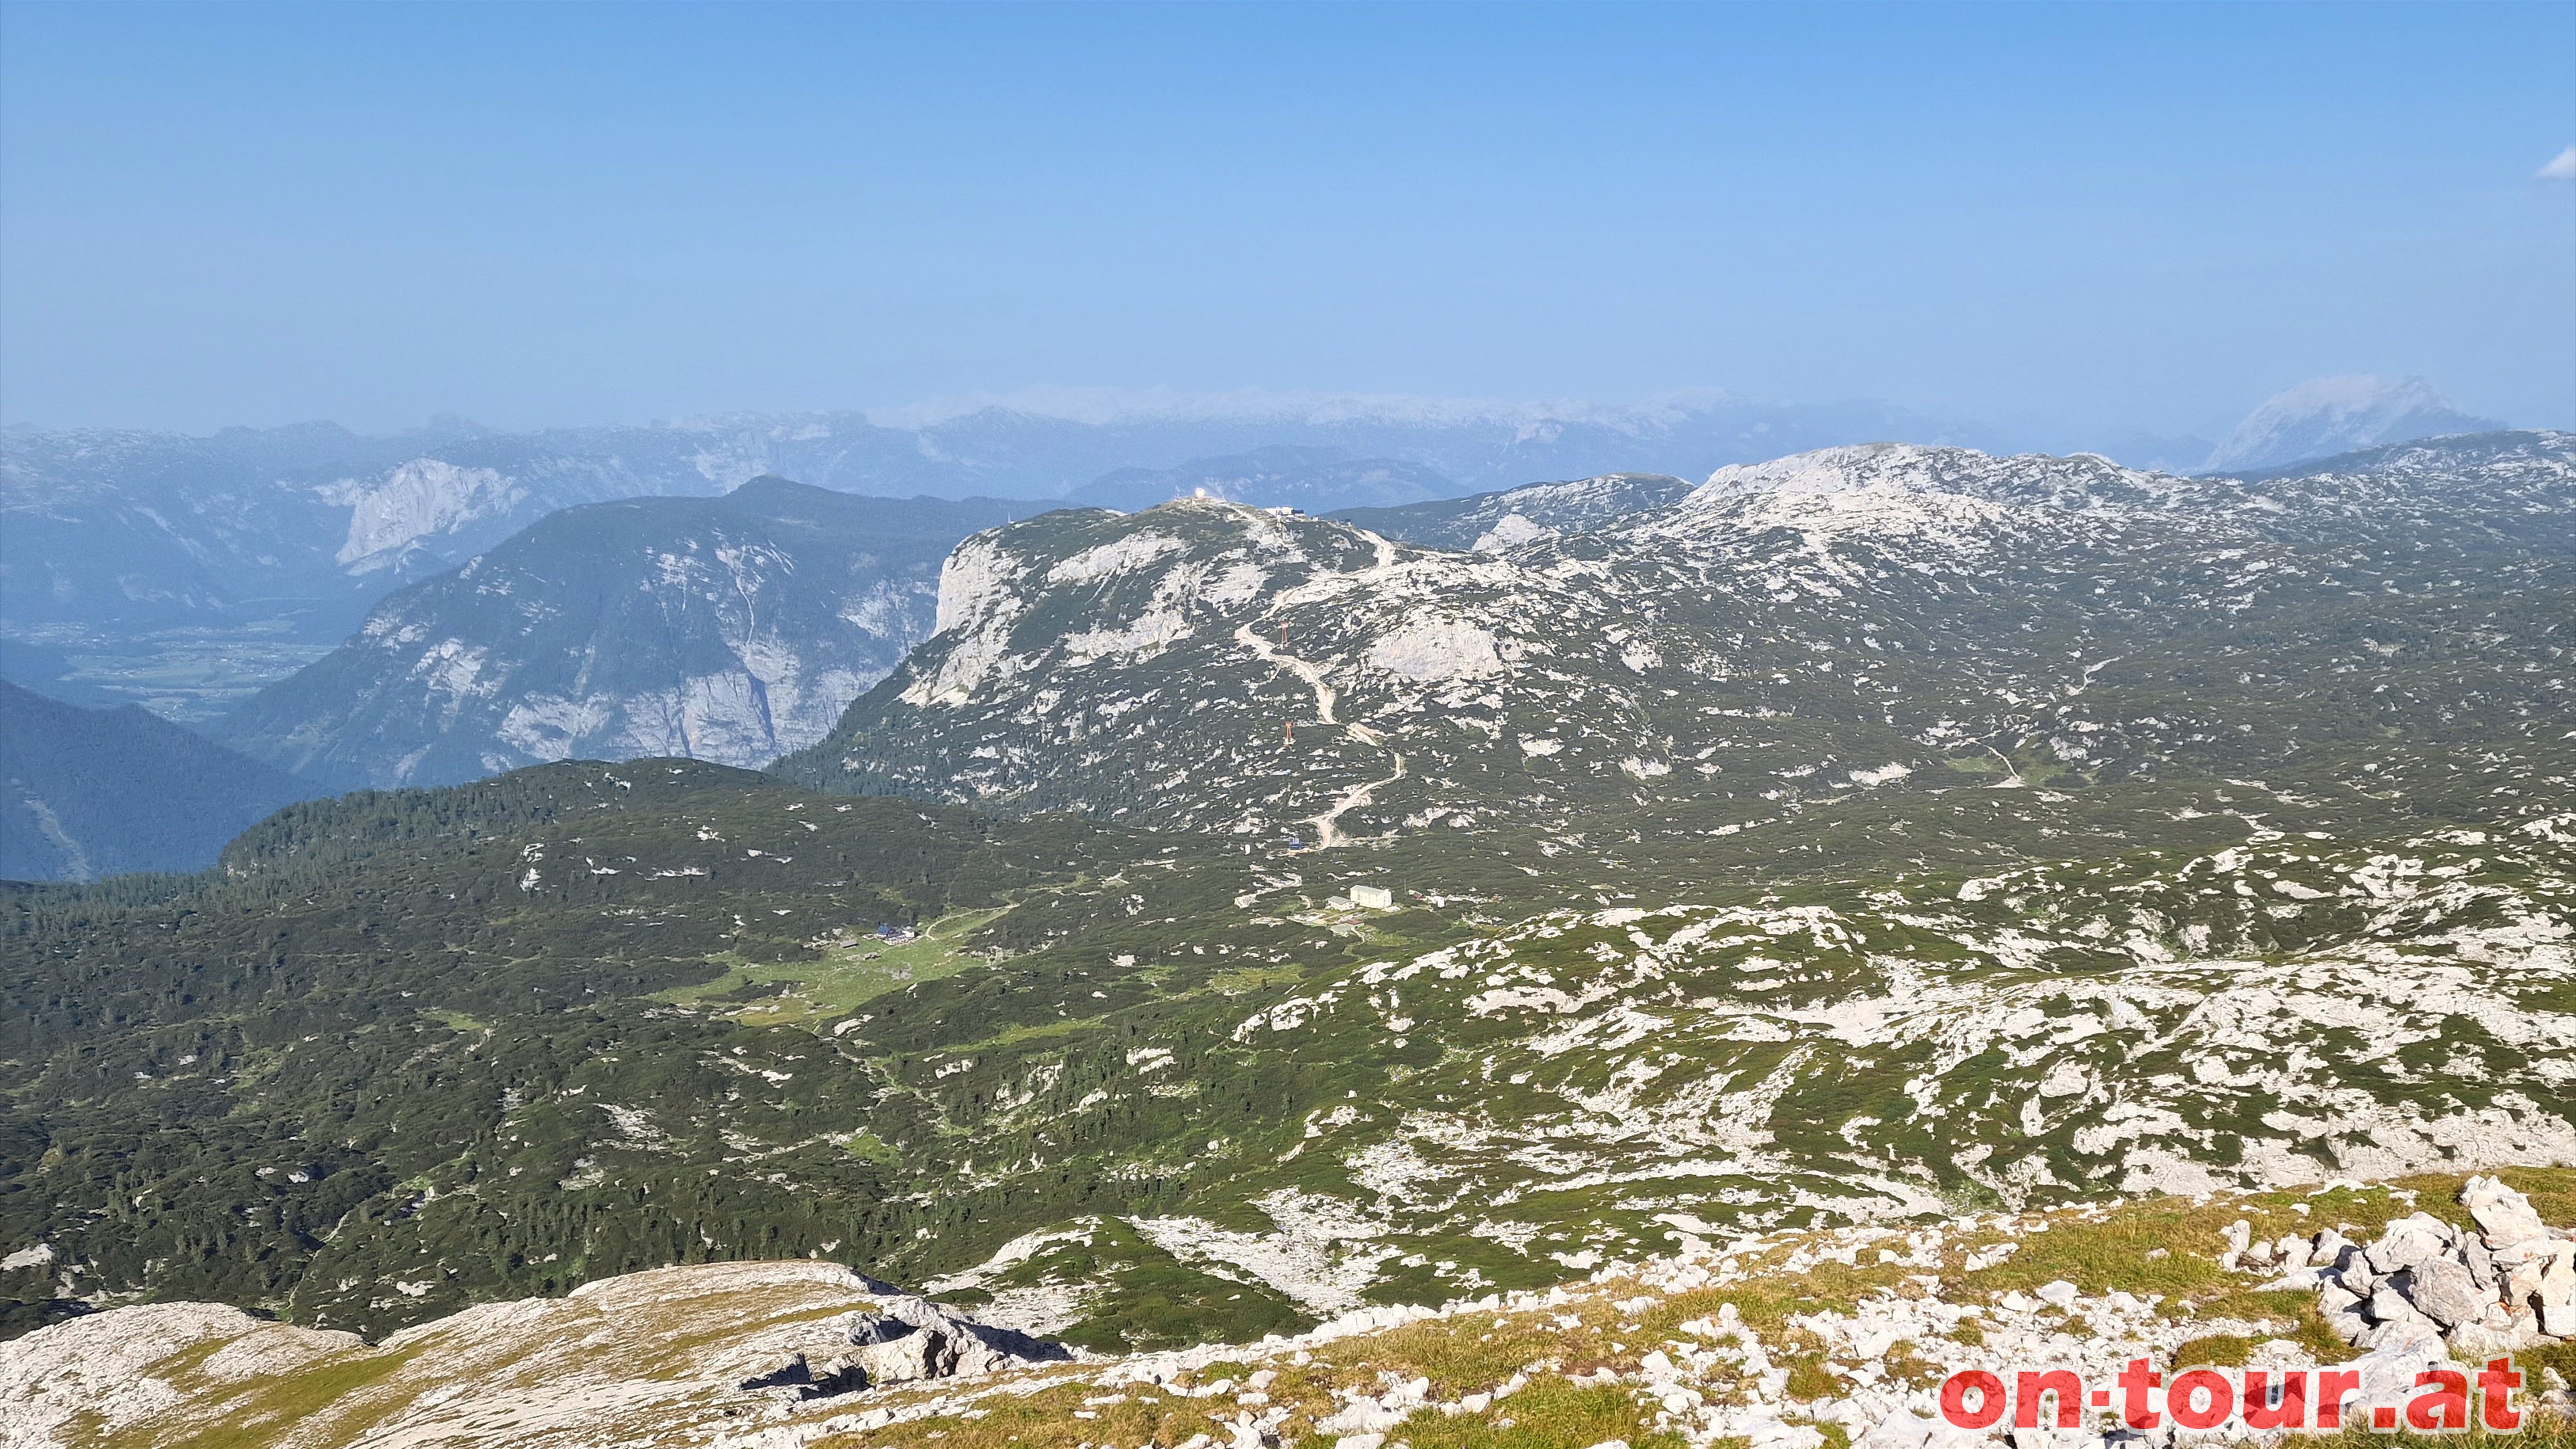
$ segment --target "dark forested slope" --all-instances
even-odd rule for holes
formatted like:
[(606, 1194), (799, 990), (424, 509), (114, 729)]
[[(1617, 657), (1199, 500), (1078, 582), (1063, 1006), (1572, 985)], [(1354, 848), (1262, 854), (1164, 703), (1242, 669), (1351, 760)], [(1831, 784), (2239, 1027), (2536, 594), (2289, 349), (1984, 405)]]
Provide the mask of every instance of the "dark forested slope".
[(106, 710), (82, 708), (0, 681), (0, 880), (86, 880), (129, 872), (195, 870), (209, 863), (232, 836), (280, 805), (315, 793), (315, 787), (264, 766), (133, 705)]
[[(1091, 832), (1065, 821), (1009, 826), (891, 801), (814, 801), (743, 771), (661, 761), (543, 768), (456, 791), (357, 795), (283, 810), (240, 839), (208, 875), (21, 890), (0, 903), (0, 1086), (12, 1106), (0, 1152), (0, 1242), (44, 1242), (82, 1287), (293, 1306), (303, 1321), (348, 1326), (406, 1320), (424, 1306), (683, 1259), (811, 1251), (918, 1213), (892, 1202), (884, 1163), (851, 1144), (882, 1113), (873, 1079), (799, 1030), (748, 1028), (655, 999), (741, 967), (787, 963), (860, 975), (866, 941), (1073, 870)], [(582, 1191), (592, 1138), (633, 1144), (639, 1160), (611, 1191)], [(51, 1274), (18, 1273), (19, 1326), (53, 1311)], [(570, 1089), (533, 1116), (512, 1114), (542, 1084)], [(762, 1171), (706, 1168), (751, 1155)]]

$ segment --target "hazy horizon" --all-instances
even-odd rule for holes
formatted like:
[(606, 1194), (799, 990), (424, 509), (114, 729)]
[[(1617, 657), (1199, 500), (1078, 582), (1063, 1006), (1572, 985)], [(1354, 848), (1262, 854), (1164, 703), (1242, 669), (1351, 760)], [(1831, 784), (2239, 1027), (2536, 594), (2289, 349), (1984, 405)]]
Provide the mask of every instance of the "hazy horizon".
[[(930, 429), (988, 410), (1089, 425), (1210, 420), (1296, 424), (1343, 419), (1434, 423), (1571, 421), (1638, 422), (1721, 406), (1825, 412), (1883, 409), (1919, 418), (1933, 432), (1945, 426), (1990, 432), (1994, 445), (2022, 451), (2082, 452), (2113, 441), (2221, 441), (2258, 409), (2321, 383), (2358, 382), (2400, 386), (2429, 380), (2350, 375), (2302, 380), (2230, 416), (2211, 417), (2201, 427), (2165, 433), (2113, 423), (2083, 429), (2027, 418), (2021, 428), (1987, 416), (1913, 409), (1884, 398), (1786, 399), (1711, 387), (1669, 389), (1637, 398), (1508, 398), (1405, 393), (1243, 388), (1222, 391), (1035, 385), (1006, 393), (971, 391), (886, 405), (854, 404), (801, 408), (747, 408), (663, 416), (544, 421), (516, 428), (449, 411), (379, 426), (354, 426), (331, 416), (170, 428), (106, 424), (54, 426), (22, 418), (0, 426), (15, 433), (133, 432), (204, 438), (238, 430), (265, 432), (313, 426), (338, 427), (356, 436), (384, 438), (472, 431), (500, 435), (625, 428), (718, 428), (747, 419), (860, 418), (872, 426), (902, 430)], [(2553, 428), (2552, 423), (2494, 418), (2508, 428)], [(1926, 442), (1927, 437), (1891, 436), (1879, 441)]]

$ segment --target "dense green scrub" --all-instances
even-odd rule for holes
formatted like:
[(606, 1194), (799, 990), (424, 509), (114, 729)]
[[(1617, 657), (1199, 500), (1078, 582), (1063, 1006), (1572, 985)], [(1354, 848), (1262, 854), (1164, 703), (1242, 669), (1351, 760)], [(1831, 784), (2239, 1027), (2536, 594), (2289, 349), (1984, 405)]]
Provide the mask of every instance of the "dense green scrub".
[(377, 1328), (487, 1295), (559, 1290), (590, 1276), (712, 1256), (875, 1249), (938, 1218), (901, 1201), (890, 1165), (847, 1150), (850, 1135), (905, 1112), (868, 1069), (795, 1030), (753, 1028), (643, 999), (720, 975), (717, 957), (785, 965), (819, 958), (826, 933), (914, 923), (1076, 872), (1095, 833), (1070, 821), (1010, 825), (885, 801), (813, 802), (745, 772), (660, 761), (631, 767), (554, 766), (452, 791), (361, 795), (289, 808), (245, 835), (208, 875), (15, 891), (0, 922), (0, 1077), (12, 1099), (0, 1156), (0, 1242), (49, 1244), (54, 1265), (11, 1275), (13, 1328), (62, 1310), (53, 1284), (267, 1304), (317, 1324)]
[[(1514, 929), (1534, 913), (1689, 899), (1712, 909), (1836, 910), (1880, 950), (2005, 981), (1952, 938), (2126, 912), (2174, 946), (2263, 958), (2310, 949), (2366, 928), (2369, 902), (2316, 899), (2291, 915), (2186, 862), (2245, 836), (2226, 783), (2003, 792), (1977, 785), (1832, 801), (1785, 820), (1770, 838), (1713, 835), (1660, 809), (1602, 821), (1596, 836), (1504, 831), (1325, 853), (1096, 829), (1059, 816), (1009, 822), (895, 799), (820, 796), (714, 766), (550, 766), (455, 790), (368, 795), (291, 808), (241, 839), (214, 873), (15, 890), (0, 928), (1, 1246), (49, 1245), (53, 1261), (0, 1276), (22, 1330), (97, 1294), (225, 1300), (376, 1334), (484, 1299), (561, 1291), (586, 1279), (668, 1262), (817, 1253), (915, 1282), (970, 1268), (1023, 1232), (1066, 1233), (1010, 1267), (953, 1281), (962, 1300), (1072, 1284), (1073, 1336), (1102, 1346), (1180, 1341), (1309, 1321), (1319, 1310), (1144, 1221), (1259, 1238), (1300, 1201), (1371, 1202), (1349, 1163), (1423, 1118), (1472, 1109), (1540, 1134), (1573, 1132), (1565, 1103), (1614, 1087), (1624, 1059), (1597, 1044), (1535, 1057), (1514, 1020), (1460, 1005), (1481, 979), (1395, 999), (1352, 973), (1476, 942), (1571, 985), (1626, 949), (1631, 928)], [(1676, 1206), (1765, 1202), (1799, 1178), (1717, 1173), (1678, 1197), (1600, 1180), (1529, 1194), (1503, 1215), (1383, 1199), (1362, 1297), (1387, 1301), (1549, 1281), (1587, 1249), (1652, 1250)], [(1865, 953), (1813, 944), (1766, 978), (1737, 946), (1675, 966), (1670, 991), (1787, 1012), (1882, 988)], [(1902, 1120), (1901, 1065), (1921, 1052), (1810, 1075), (1764, 1130), (1832, 1175), (1852, 1120)], [(2044, 855), (2050, 841), (2107, 839), (2152, 814), (2171, 844), (1957, 897), (1972, 870)], [(2385, 831), (2378, 801), (2321, 787), (2295, 807), (2265, 792), (2271, 824)], [(1778, 1068), (1790, 1047), (1733, 1047), (1713, 1024), (1671, 1039), (1712, 1080)], [(944, 972), (852, 999), (848, 962), (923, 947), (948, 954)], [(2328, 895), (2371, 850), (2317, 845), (2270, 875)], [(1962, 1205), (1995, 1200), (1972, 1174), (1941, 1169), (1924, 1186)], [(2078, 984), (2119, 964), (2086, 946), (2042, 968)], [(1594, 1165), (1657, 1171), (1643, 1150), (1567, 1140)], [(1360, 912), (1340, 894), (1357, 882), (1387, 883), (1401, 908)], [(878, 928), (946, 920), (958, 931), (889, 949)], [(1920, 1125), (1875, 1129), (1891, 1150), (1942, 1157)], [(2502, 890), (2532, 867), (2459, 847)], [(1667, 985), (1645, 983), (1620, 999), (1655, 1012)], [(2569, 767), (2543, 750), (2522, 762), (2552, 780)], [(1305, 1013), (1326, 992), (1369, 1008)], [(2495, 808), (2468, 790), (2453, 821)], [(1875, 859), (1877, 885), (1838, 877)], [(1911, 869), (1928, 849), (1958, 863)]]

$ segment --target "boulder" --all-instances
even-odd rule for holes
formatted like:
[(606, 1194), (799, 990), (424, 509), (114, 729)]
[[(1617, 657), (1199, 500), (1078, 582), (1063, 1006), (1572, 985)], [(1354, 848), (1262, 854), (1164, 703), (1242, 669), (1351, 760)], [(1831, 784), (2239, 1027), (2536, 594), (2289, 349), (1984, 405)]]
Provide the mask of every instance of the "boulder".
[(852, 1351), (836, 1360), (835, 1371), (846, 1374), (855, 1368), (872, 1384), (978, 1374), (1023, 1363), (1061, 1361), (1071, 1356), (1063, 1346), (1012, 1330), (970, 1320), (926, 1299), (907, 1295), (892, 1299), (888, 1312), (861, 1316), (851, 1324)]
[(2503, 1298), (2511, 1304), (2541, 1306), (2576, 1302), (2576, 1242), (2541, 1237), (2496, 1247), (2492, 1256), (2504, 1279)]
[(2480, 1237), (2470, 1236), (2462, 1244), (2462, 1261), (2487, 1297), (2493, 1300), (2501, 1293), (2502, 1278), (2484, 1241)]
[(2374, 1346), (2371, 1353), (2335, 1367), (2358, 1375), (2360, 1382), (2347, 1405), (2402, 1404), (2408, 1402), (2416, 1390), (2415, 1378), (2426, 1369), (2452, 1367), (2439, 1341), (2409, 1346)]
[(2466, 1180), (2457, 1200), (2467, 1209), (2491, 1247), (2511, 1244), (2548, 1236), (2548, 1228), (2524, 1195), (2492, 1177), (2472, 1176)]
[(2552, 1337), (2576, 1337), (2576, 1235), (2549, 1228), (2524, 1197), (2493, 1178), (2472, 1177), (2459, 1196), (2480, 1228), (2469, 1234), (2420, 1211), (2388, 1224), (2375, 1242), (2356, 1247), (2336, 1229), (2321, 1230), (2309, 1243), (2310, 1270), (2283, 1276), (2282, 1287), (2307, 1277), (2316, 1283), (2319, 1309), (2331, 1329), (2350, 1343), (2374, 1350), (2410, 1350), (2428, 1340), (2473, 1355), (2516, 1351)]
[(2454, 1355), (2462, 1360), (2479, 1361), (2499, 1355), (2512, 1355), (2535, 1346), (2542, 1341), (2536, 1331), (2494, 1327), (2484, 1322), (2474, 1322), (2461, 1325), (2451, 1330), (2447, 1340)]
[(1403, 1423), (1413, 1413), (1413, 1405), (1388, 1404), (1369, 1394), (1361, 1394), (1354, 1397), (1330, 1416), (1316, 1422), (1319, 1431), (1346, 1436), (1376, 1434), (1381, 1435)]
[(851, 1314), (847, 1328), (848, 1341), (854, 1345), (871, 1345), (894, 1341), (916, 1331), (918, 1324), (888, 1314), (874, 1313)]
[(2543, 1271), (2535, 1296), (2542, 1307), (2565, 1307), (2576, 1303), (2576, 1243), (2562, 1243), (2559, 1251)]
[(2399, 1280), (2392, 1280), (2378, 1287), (2363, 1306), (2362, 1312), (2374, 1325), (2403, 1321), (2422, 1316), (2399, 1288)]
[(775, 1371), (744, 1382), (744, 1388), (796, 1388), (805, 1399), (847, 1393), (874, 1386), (976, 1374), (1024, 1363), (1065, 1360), (1071, 1355), (1062, 1345), (968, 1319), (923, 1298), (889, 1292), (886, 1310), (853, 1312), (841, 1320), (848, 1348), (840, 1353), (801, 1355)]
[(1898, 1409), (1852, 1440), (1852, 1449), (1922, 1449), (1935, 1431), (1942, 1426), (1942, 1421), (1932, 1416), (1916, 1414), (1904, 1409)]
[(1853, 1441), (1853, 1449), (1965, 1449), (1992, 1442), (1987, 1433), (1954, 1427), (1935, 1416), (1918, 1414), (1901, 1409), (1884, 1418)]
[(2457, 1229), (2427, 1214), (2419, 1212), (2389, 1224), (2380, 1237), (2366, 1251), (2375, 1274), (2385, 1277), (2434, 1257), (2447, 1255), (2458, 1238)]
[(2401, 1317), (2380, 1323), (2367, 1329), (2356, 1342), (2356, 1346), (2375, 1352), (2415, 1353), (2438, 1356), (2446, 1351), (2440, 1328), (2427, 1318), (2410, 1310)]
[(935, 1329), (913, 1328), (911, 1332), (858, 1346), (828, 1362), (828, 1373), (839, 1379), (869, 1385), (883, 1385), (951, 1376), (956, 1370), (958, 1355), (955, 1336)]
[(2251, 1227), (2249, 1222), (2239, 1218), (2225, 1229), (2223, 1237), (2227, 1247), (2220, 1260), (2223, 1267), (2233, 1270), (2243, 1263), (2251, 1243)]
[(2447, 1257), (2427, 1259), (2406, 1272), (2401, 1289), (2417, 1310), (2446, 1330), (2477, 1320), (2496, 1299), (2492, 1291), (2483, 1290), (2466, 1263)]

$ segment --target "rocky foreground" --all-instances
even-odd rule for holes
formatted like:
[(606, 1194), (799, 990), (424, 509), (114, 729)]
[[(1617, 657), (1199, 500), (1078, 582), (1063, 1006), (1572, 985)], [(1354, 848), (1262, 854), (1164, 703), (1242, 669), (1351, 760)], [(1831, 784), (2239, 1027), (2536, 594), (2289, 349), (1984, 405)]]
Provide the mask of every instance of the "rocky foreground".
[[(834, 1264), (801, 1261), (694, 1265), (593, 1282), (562, 1298), (486, 1305), (370, 1343), (201, 1304), (138, 1304), (63, 1323), (0, 1347), (0, 1442), (17, 1449), (102, 1445), (453, 1446), (692, 1446), (787, 1449), (808, 1445), (1162, 1449), (1430, 1449), (1479, 1444), (1654, 1449), (1953, 1449), (2008, 1437), (2013, 1447), (2173, 1443), (2177, 1427), (2124, 1428), (2102, 1394), (2074, 1428), (1960, 1427), (1942, 1413), (1942, 1386), (1959, 1374), (2071, 1370), (2088, 1386), (2209, 1365), (2237, 1380), (2335, 1367), (2360, 1406), (2407, 1404), (2428, 1370), (2513, 1358), (2528, 1429), (2554, 1442), (2576, 1421), (2576, 1168), (2156, 1200), (1718, 1241), (1686, 1214), (1669, 1215), (1676, 1252), (1558, 1287), (1430, 1307), (1368, 1307), (1295, 1337), (1125, 1357), (1094, 1357), (967, 1317)], [(2182, 1440), (2279, 1437), (2232, 1423)]]

